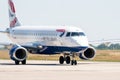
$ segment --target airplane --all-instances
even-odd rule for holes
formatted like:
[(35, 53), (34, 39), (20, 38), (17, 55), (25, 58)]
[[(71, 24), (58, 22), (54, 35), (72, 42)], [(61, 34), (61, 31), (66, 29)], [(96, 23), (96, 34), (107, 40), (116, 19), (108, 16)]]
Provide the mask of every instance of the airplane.
[(6, 31), (0, 31), (3, 33), (7, 33), (8, 36), (12, 42), (8, 45), (12, 45), (9, 52), (10, 58), (14, 61), (16, 65), (19, 65), (21, 61), (21, 64), (26, 64), (27, 56), (28, 56), (28, 52), (34, 54), (39, 54), (50, 55), (61, 54), (59, 58), (59, 63), (62, 64), (65, 62), (67, 63), (65, 64), (77, 65), (76, 55), (77, 57), (78, 55), (80, 59), (86, 60), (93, 59), (96, 53), (95, 49), (93, 47), (89, 46), (87, 36), (86, 36), (84, 31), (80, 28), (73, 26), (22, 26), (18, 20), (17, 16), (16, 16), (14, 4), (12, 0), (8, 0), (9, 9), (9, 13), (10, 27), (5, 30)]

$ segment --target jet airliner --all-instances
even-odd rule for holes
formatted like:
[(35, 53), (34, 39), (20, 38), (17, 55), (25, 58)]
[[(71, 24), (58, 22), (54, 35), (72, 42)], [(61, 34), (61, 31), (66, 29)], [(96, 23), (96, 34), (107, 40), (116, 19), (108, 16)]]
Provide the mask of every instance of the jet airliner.
[[(76, 55), (77, 57), (78, 55), (80, 59), (88, 60), (94, 58), (95, 54), (95, 50), (93, 47), (89, 46), (86, 34), (85, 33), (83, 30), (77, 27), (73, 26), (22, 26), (19, 22), (17, 17), (15, 13), (16, 12), (15, 9), (14, 4), (12, 0), (8, 0), (9, 10), (10, 27), (5, 30), (4, 33), (7, 33), (8, 35), (8, 36), (13, 43), (11, 43), (12, 45), (9, 52), (10, 58), (15, 61), (15, 64), (19, 65), (21, 61), (22, 64), (26, 64), (26, 62), (28, 54), (27, 54), (28, 52), (34, 54), (55, 55), (53, 54), (62, 54), (59, 58), (59, 63), (62, 64), (65, 62), (67, 63), (65, 64), (77, 65)], [(2, 32), (4, 31), (0, 31)]]

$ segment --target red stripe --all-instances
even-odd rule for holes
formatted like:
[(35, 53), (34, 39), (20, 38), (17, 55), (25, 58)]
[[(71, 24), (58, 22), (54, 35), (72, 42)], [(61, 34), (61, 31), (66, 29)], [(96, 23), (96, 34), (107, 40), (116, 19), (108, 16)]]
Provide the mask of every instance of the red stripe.
[(9, 4), (12, 11), (13, 12), (15, 13), (15, 10), (13, 2), (10, 0), (9, 0)]
[(17, 20), (16, 16), (14, 20), (10, 22), (10, 27), (14, 27), (17, 21)]
[(60, 32), (65, 32), (65, 29), (58, 29), (55, 31)]

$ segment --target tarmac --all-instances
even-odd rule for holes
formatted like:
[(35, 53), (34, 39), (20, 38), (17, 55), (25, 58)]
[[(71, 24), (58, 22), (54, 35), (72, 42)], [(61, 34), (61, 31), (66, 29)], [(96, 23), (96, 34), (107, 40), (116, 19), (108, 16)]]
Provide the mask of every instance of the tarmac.
[(32, 60), (28, 60), (26, 65), (15, 65), (13, 61), (11, 60), (0, 60), (0, 80), (120, 80), (120, 62), (96, 62), (86, 61), (78, 62), (78, 65), (71, 65), (65, 64), (61, 65), (57, 62), (59, 61), (46, 61)]

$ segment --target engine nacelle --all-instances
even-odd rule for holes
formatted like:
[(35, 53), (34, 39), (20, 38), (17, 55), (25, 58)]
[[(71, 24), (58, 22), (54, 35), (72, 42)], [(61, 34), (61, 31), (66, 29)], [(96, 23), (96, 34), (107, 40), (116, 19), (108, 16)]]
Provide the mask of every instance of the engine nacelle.
[(27, 57), (27, 50), (23, 47), (19, 46), (15, 45), (17, 46), (13, 46), (9, 53), (10, 54), (10, 58), (15, 61), (17, 60), (18, 61), (22, 61), (26, 59)]
[(91, 47), (89, 48), (87, 48), (84, 52), (79, 54), (79, 58), (84, 59), (82, 60), (86, 60), (93, 59), (96, 53), (95, 49)]

